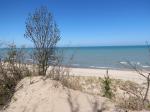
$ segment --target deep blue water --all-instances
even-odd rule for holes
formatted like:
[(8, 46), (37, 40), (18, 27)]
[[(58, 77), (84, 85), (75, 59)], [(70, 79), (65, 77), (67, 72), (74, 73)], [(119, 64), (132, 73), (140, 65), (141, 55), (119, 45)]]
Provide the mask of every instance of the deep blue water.
[[(111, 68), (120, 69), (124, 68), (123, 63), (124, 65), (126, 61), (130, 61), (130, 62), (138, 64), (138, 65), (148, 69), (150, 64), (150, 54), (149, 50), (147, 46), (105, 46), (101, 47), (66, 47), (58, 48), (58, 49), (63, 51), (63, 55), (64, 59), (63, 63), (65, 64), (69, 64), (75, 67), (81, 67), (100, 68)], [(5, 56), (5, 51), (6, 53), (7, 49), (1, 49), (0, 51), (1, 57)], [(24, 49), (28, 52), (32, 52), (32, 48), (31, 48)], [(30, 56), (26, 56), (29, 58), (30, 58)]]

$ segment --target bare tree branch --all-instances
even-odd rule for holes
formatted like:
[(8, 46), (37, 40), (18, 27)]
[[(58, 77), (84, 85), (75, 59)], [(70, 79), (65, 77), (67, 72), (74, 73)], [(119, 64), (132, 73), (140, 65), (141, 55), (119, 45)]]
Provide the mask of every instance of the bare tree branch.
[(52, 14), (48, 11), (46, 7), (41, 7), (41, 8), (34, 10), (36, 11), (32, 14), (29, 14), (29, 18), (28, 16), (26, 23), (26, 28), (25, 37), (29, 39), (33, 42), (34, 46), (34, 50), (35, 58), (37, 62), (39, 69), (39, 75), (46, 75), (46, 72), (49, 66), (49, 61), (55, 60), (56, 57), (55, 52), (56, 45), (57, 43), (60, 39), (60, 33), (58, 28), (53, 18)]

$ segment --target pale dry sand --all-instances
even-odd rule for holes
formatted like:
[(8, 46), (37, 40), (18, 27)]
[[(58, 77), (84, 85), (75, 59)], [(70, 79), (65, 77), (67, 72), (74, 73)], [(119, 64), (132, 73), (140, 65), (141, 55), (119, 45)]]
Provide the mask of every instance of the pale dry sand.
[[(110, 69), (109, 68), (108, 73), (110, 77), (111, 78), (115, 79), (119, 79), (127, 81), (127, 80), (135, 82), (141, 84), (141, 83), (145, 83), (146, 80), (147, 79), (137, 73), (136, 71), (132, 69), (133, 70), (120, 70)], [(106, 71), (106, 69), (102, 69), (86, 68), (71, 68), (67, 69), (69, 68), (65, 69), (68, 71), (69, 69), (69, 75), (74, 76), (94, 76), (103, 78), (106, 74), (107, 69)], [(149, 75), (147, 74), (150, 73), (150, 71), (143, 70), (142, 72), (145, 76)], [(32, 69), (32, 65), (31, 67), (29, 66), (30, 69)], [(48, 70), (52, 69), (51, 68), (50, 66)]]
[[(116, 79), (128, 80), (138, 83), (142, 83), (146, 81), (146, 80), (143, 76), (139, 75), (136, 71), (132, 70), (133, 71), (129, 70), (110, 70), (112, 69), (108, 70), (108, 73), (111, 78)], [(70, 68), (70, 75), (79, 76), (93, 76), (102, 77), (103, 79), (104, 75), (106, 75), (106, 70), (104, 69), (97, 69), (81, 68)], [(149, 72), (150, 74), (150, 71), (143, 71), (144, 75), (148, 75)]]
[(103, 97), (86, 94), (79, 91), (75, 91), (62, 86), (60, 83), (49, 79), (43, 80), (42, 77), (38, 76), (37, 77), (33, 77), (32, 80), (33, 84), (30, 84), (30, 78), (28, 77), (24, 79), (18, 84), (16, 89), (18, 89), (16, 93), (14, 95), (8, 107), (2, 112), (97, 112), (97, 110), (105, 109), (104, 110), (103, 112), (117, 112), (113, 103), (109, 101), (109, 99)]
[[(120, 110), (116, 111), (115, 103), (110, 101), (109, 99), (103, 97), (91, 95), (78, 91), (72, 90), (62, 86), (60, 83), (49, 79), (44, 80), (39, 76), (35, 76), (30, 79), (29, 77), (28, 77), (20, 81), (16, 88), (17, 91), (15, 93), (10, 103), (7, 108), (3, 111), (1, 112), (98, 112), (96, 111), (104, 108), (106, 110), (102, 112), (120, 112), (118, 111)], [(109, 75), (111, 78), (118, 79), (134, 81), (134, 82), (141, 83), (145, 82), (145, 79), (134, 71), (113, 70), (109, 70)], [(91, 76), (102, 77), (106, 74), (106, 70), (102, 69), (97, 69), (77, 68), (70, 68), (70, 75), (77, 76)], [(34, 82), (31, 85), (30, 82)], [(140, 111), (143, 112), (147, 112), (145, 111)]]

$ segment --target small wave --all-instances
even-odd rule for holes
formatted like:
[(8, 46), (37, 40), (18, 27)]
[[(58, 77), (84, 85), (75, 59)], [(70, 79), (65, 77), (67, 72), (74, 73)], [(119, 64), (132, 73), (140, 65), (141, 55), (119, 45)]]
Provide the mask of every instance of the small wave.
[[(131, 61), (130, 63), (132, 64), (141, 65), (141, 63), (139, 62), (135, 62)], [(118, 63), (123, 64), (125, 65), (130, 64), (128, 62), (124, 61)]]
[(131, 61), (131, 64), (140, 65), (142, 64), (139, 62), (138, 62)]
[(121, 64), (125, 64), (125, 65), (129, 63), (123, 61), (119, 63)]
[(149, 68), (150, 66), (141, 66), (144, 68)]
[(139, 65), (142, 63), (138, 62), (135, 64)]
[(95, 68), (104, 69), (113, 68), (111, 67), (106, 67), (94, 66), (89, 66), (91, 68)]
[(80, 66), (80, 64), (72, 64), (72, 66)]
[(90, 66), (88, 67), (94, 68), (97, 66)]

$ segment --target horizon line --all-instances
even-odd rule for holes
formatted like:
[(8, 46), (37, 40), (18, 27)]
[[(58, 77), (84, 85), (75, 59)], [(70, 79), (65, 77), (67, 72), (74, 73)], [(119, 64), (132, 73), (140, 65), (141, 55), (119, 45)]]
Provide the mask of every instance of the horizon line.
[[(149, 43), (148, 45), (144, 44), (140, 45), (136, 44), (138, 45), (93, 45), (79, 46), (56, 46), (56, 48), (67, 48), (80, 47), (150, 47)], [(31, 47), (24, 47), (27, 48), (35, 48), (33, 47), (29, 46)], [(0, 47), (1, 48), (8, 48), (6, 47)], [(15, 47), (18, 48), (22, 48), (20, 47)]]

